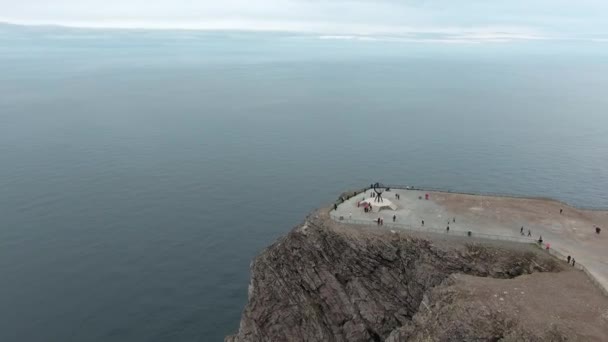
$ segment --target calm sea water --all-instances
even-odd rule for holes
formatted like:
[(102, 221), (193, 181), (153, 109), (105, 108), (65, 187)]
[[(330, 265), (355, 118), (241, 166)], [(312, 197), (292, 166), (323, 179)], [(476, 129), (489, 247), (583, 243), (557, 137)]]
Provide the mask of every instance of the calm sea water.
[(377, 181), (475, 191), (495, 191), (554, 197), (580, 206), (608, 206), (608, 44), (515, 43), (490, 45), (445, 45), (323, 40), (314, 37), (268, 34), (171, 32), (44, 31), (6, 28), (0, 31), (0, 341), (218, 341), (236, 329), (246, 299), (250, 259), (299, 222), (313, 209), (331, 202), (341, 191)]

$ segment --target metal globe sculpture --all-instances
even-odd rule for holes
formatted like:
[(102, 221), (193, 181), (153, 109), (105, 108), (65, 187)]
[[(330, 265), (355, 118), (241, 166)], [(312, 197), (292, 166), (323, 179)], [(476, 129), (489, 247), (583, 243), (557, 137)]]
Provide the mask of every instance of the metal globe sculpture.
[(383, 202), (382, 194), (385, 190), (385, 187), (381, 184), (377, 182), (378, 183), (373, 184), (372, 188), (376, 195), (374, 198), (374, 202)]

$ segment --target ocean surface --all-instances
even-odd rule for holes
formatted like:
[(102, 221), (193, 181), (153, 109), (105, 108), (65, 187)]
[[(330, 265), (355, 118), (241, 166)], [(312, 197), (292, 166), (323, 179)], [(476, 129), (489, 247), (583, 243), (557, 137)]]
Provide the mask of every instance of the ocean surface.
[(246, 300), (250, 260), (263, 249), (304, 219), (309, 211), (332, 202), (343, 191), (375, 182), (437, 187), (465, 191), (504, 192), (556, 198), (580, 206), (608, 207), (608, 43), (528, 42), (473, 44), (454, 44), (326, 39), (308, 35), (258, 33), (67, 30), (52, 28), (25, 29), (7, 26), (0, 29), (0, 341), (130, 341), (221, 341), (225, 335), (235, 332)]

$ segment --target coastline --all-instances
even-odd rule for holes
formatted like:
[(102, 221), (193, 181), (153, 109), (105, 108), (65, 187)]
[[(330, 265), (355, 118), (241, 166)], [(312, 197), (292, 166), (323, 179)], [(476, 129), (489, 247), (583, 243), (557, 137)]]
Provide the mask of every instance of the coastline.
[[(486, 239), (481, 237), (396, 228), (390, 225), (376, 226), (370, 219), (368, 224), (353, 224), (331, 218), (333, 208), (322, 208), (308, 215), (303, 223), (260, 253), (252, 263), (248, 303), (244, 310), (238, 332), (224, 340), (230, 342), (260, 340), (287, 340), (383, 341), (387, 342), (445, 340), (457, 335), (463, 340), (577, 340), (602, 341), (608, 329), (608, 298), (598, 290), (584, 273), (529, 243)], [(344, 200), (341, 207), (357, 197)]]

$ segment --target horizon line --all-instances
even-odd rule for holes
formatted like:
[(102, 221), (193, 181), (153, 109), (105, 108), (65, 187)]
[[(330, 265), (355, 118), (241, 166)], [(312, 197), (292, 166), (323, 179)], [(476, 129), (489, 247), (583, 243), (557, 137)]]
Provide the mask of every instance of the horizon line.
[[(195, 25), (191, 26), (177, 25), (166, 25), (162, 26), (154, 25), (117, 23), (113, 25), (103, 25), (87, 23), (26, 22), (0, 18), (0, 25), (13, 26), (25, 28), (48, 28), (74, 30), (144, 31), (217, 32), (260, 33), (271, 33), (315, 36), (320, 39), (330, 39), (372, 41), (439, 43), (503, 43), (519, 41), (579, 41), (601, 43), (608, 43), (608, 34), (598, 34), (582, 36), (569, 36), (549, 35), (522, 27), (479, 26), (475, 27), (441, 26), (423, 27), (395, 26), (392, 30), (381, 27), (370, 26), (377, 31), (360, 32), (346, 29), (323, 30), (310, 27), (300, 29), (276, 26), (257, 26), (239, 27), (232, 25)], [(436, 35), (431, 37), (423, 35)]]

